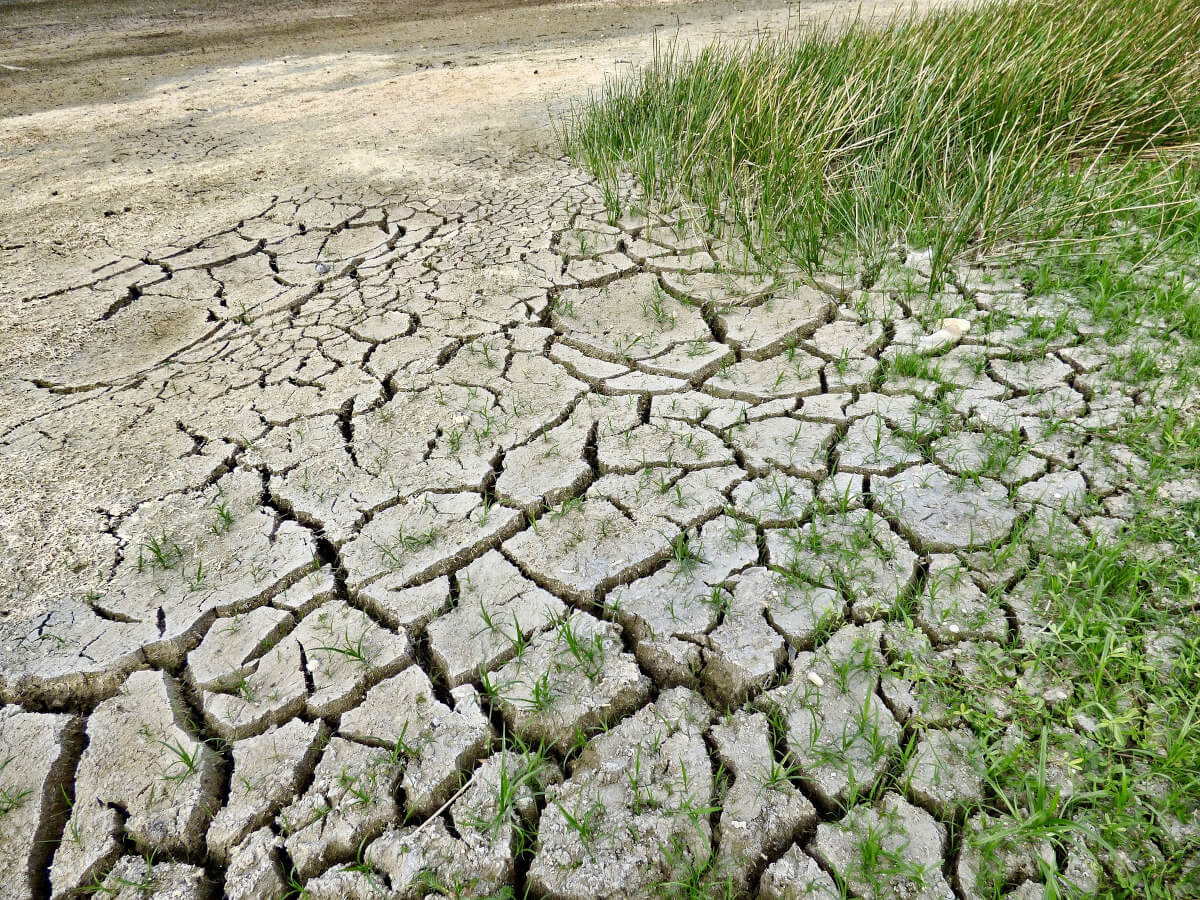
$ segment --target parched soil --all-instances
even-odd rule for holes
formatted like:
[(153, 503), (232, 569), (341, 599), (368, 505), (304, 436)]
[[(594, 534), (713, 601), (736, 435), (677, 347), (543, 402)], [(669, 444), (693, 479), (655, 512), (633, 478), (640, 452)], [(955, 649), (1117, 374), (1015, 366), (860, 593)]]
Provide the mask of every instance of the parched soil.
[[(943, 294), (922, 291), (929, 260), (912, 253), (873, 281), (758, 271), (743, 251), (674, 216), (629, 213), (611, 222), (599, 189), (556, 152), (547, 119), (617, 66), (645, 59), (656, 24), (695, 39), (787, 23), (787, 9), (764, 4), (292, 4), (276, 15), (221, 3), (181, 17), (63, 3), (6, 5), (0, 57), (16, 111), (0, 121), (4, 168), (0, 484), (5, 550), (0, 560), (0, 847), (21, 873), (0, 883), (0, 897), (70, 897), (99, 886), (119, 896), (226, 897), (520, 896), (655, 897), (692, 879), (766, 897), (980, 897), (981, 859), (962, 834), (987, 824), (971, 811), (986, 795), (980, 762), (956, 712), (921, 691), (922, 671), (994, 668), (1001, 650), (1037, 643), (1047, 626), (1036, 562), (1041, 547), (1119, 530), (1137, 461), (1103, 435), (1141, 400), (1117, 382), (1088, 317), (1062, 297), (1034, 297), (1002, 271), (964, 267)], [(1101, 875), (1091, 854), (1013, 841), (998, 882), (1035, 897), (1046, 865), (1082, 884)], [(1010, 688), (1054, 702), (1053, 672)]]

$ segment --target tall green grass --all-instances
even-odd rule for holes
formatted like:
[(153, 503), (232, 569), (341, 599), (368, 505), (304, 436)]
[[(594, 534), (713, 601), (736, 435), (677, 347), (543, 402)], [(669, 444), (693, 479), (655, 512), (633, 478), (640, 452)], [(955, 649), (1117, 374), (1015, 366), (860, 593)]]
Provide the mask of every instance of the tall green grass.
[(604, 183), (615, 203), (618, 175), (631, 171), (653, 204), (694, 206), (704, 214), (708, 228), (730, 226), (758, 253), (820, 267), (839, 254), (872, 260), (899, 244), (933, 249), (935, 269), (966, 253), (1083, 239), (1133, 225), (1168, 238), (1184, 216), (1195, 233), (1197, 185), (1195, 142), (1200, 126), (1200, 5), (1193, 0), (994, 0), (919, 16), (899, 16), (878, 27), (860, 18), (763, 38), (749, 45), (714, 44), (689, 57), (674, 46), (659, 46), (649, 67), (619, 81), (575, 110), (562, 131), (567, 150)]

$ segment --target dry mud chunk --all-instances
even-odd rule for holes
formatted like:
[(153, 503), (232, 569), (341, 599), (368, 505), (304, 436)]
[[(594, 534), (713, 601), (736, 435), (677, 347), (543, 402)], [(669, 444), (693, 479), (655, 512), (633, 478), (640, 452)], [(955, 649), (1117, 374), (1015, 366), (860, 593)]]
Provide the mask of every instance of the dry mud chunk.
[(692, 252), (652, 257), (647, 258), (644, 264), (646, 269), (653, 272), (667, 272), (693, 274), (717, 267), (713, 258), (707, 251), (698, 250)]
[(676, 345), (695, 340), (708, 341), (712, 336), (698, 309), (685, 305), (661, 289), (653, 275), (642, 274), (617, 280), (601, 288), (568, 289), (562, 292), (552, 317), (552, 325), (563, 334), (565, 340), (583, 350), (615, 362), (629, 358), (640, 359), (654, 357)]
[(764, 610), (769, 623), (794, 648), (800, 650), (811, 649), (816, 636), (821, 630), (841, 624), (845, 605), (835, 591), (803, 581), (792, 579), (765, 568), (755, 567), (744, 571), (738, 577), (733, 590), (735, 604), (749, 616), (756, 609)]
[(762, 859), (772, 857), (792, 841), (797, 833), (815, 823), (817, 812), (787, 777), (786, 769), (773, 759), (768, 722), (762, 714), (740, 711), (713, 726), (711, 733), (722, 762), (735, 779), (725, 794), (717, 832), (718, 855), (715, 863), (717, 872), (723, 877), (731, 877), (739, 888), (745, 889), (751, 873)]
[(52, 894), (58, 898), (92, 880), (121, 854), (123, 834), (137, 845), (163, 854), (200, 855), (207, 821), (218, 806), (219, 757), (185, 728), (187, 707), (176, 683), (163, 673), (145, 671), (131, 675), (118, 695), (100, 704), (87, 722), (88, 745), (76, 770), (75, 797), (64, 838), (55, 853), (51, 874)]
[(846, 407), (846, 415), (851, 418), (857, 418), (875, 415), (883, 418), (886, 423), (894, 429), (912, 432), (925, 431), (939, 426), (942, 422), (936, 409), (915, 397), (903, 394), (894, 396), (877, 393), (863, 393), (852, 403)]
[(935, 459), (955, 475), (981, 475), (995, 479), (1009, 487), (1026, 482), (1043, 474), (1047, 469), (1046, 461), (1024, 451), (1019, 433), (990, 431), (983, 433), (965, 431), (939, 439), (931, 445)]
[(663, 280), (668, 290), (674, 295), (686, 298), (696, 304), (708, 306), (738, 306), (752, 303), (771, 292), (777, 284), (770, 276), (761, 275), (727, 273), (706, 273), (682, 275), (666, 275)]
[(776, 708), (785, 723), (790, 757), (811, 784), (816, 797), (827, 809), (849, 801), (852, 789), (857, 795), (866, 794), (887, 768), (890, 756), (898, 752), (899, 726), (875, 693), (883, 661), (879, 645), (880, 623), (865, 626), (845, 626), (817, 651), (800, 653), (792, 664), (790, 683), (767, 692), (759, 702), (765, 708)]
[(649, 695), (652, 683), (641, 673), (633, 656), (623, 652), (619, 627), (578, 611), (557, 621), (553, 630), (535, 636), (517, 657), (500, 669), (491, 680), (503, 716), (517, 734), (529, 742), (545, 741), (565, 752), (578, 734), (613, 721), (637, 709)]
[(733, 359), (733, 352), (723, 344), (710, 341), (693, 341), (647, 360), (640, 361), (639, 367), (649, 373), (671, 376), (696, 381), (707, 377), (725, 362)]
[[(567, 416), (576, 402), (589, 389), (586, 384), (571, 377), (565, 369), (540, 354), (512, 353), (502, 380), (498, 380), (499, 372), (488, 372), (481, 377), (479, 388), (494, 391), (498, 394), (494, 415), (472, 426), (469, 436), (472, 442), (482, 447), (490, 437), (500, 447), (508, 448), (523, 443), (536, 434), (553, 426)], [(483, 396), (475, 404), (481, 407)]]
[(866, 487), (864, 476), (853, 473), (836, 472), (819, 483), (816, 490), (818, 499), (829, 508), (844, 512), (859, 509), (863, 506)]
[(672, 538), (677, 530), (671, 523), (652, 517), (632, 519), (607, 500), (590, 497), (582, 501), (566, 501), (540, 518), (536, 526), (519, 533), (505, 542), (503, 550), (537, 581), (556, 593), (586, 603), (599, 591), (635, 577), (669, 555)]
[(1081, 513), (1086, 503), (1087, 485), (1082, 475), (1074, 471), (1056, 471), (1024, 485), (1017, 490), (1018, 499), (1028, 502), (1037, 503), (1070, 516), (1075, 516)]
[(855, 895), (885, 900), (953, 900), (954, 895), (941, 873), (946, 836), (944, 827), (923, 811), (908, 804), (895, 794), (887, 793), (877, 807), (856, 806), (840, 822), (820, 824), (808, 851), (827, 868), (837, 873)]
[(676, 541), (681, 550), (686, 547), (687, 553), (650, 576), (614, 588), (606, 598), (606, 605), (634, 640), (637, 659), (655, 678), (668, 684), (692, 684), (701, 664), (699, 639), (717, 623), (722, 605), (729, 597), (719, 586), (734, 571), (752, 563), (758, 557), (753, 531), (738, 520), (722, 517), (705, 524), (698, 535), (691, 533)]
[(125, 856), (120, 858), (105, 877), (97, 893), (120, 900), (144, 900), (149, 897), (159, 900), (200, 900), (208, 895), (208, 885), (204, 870), (198, 867), (174, 862), (155, 862), (142, 856)]
[(420, 668), (414, 666), (372, 688), (360, 705), (342, 716), (339, 731), (344, 736), (365, 743), (380, 744), (395, 752), (404, 764), (403, 789), (411, 813), (424, 816), (449, 798), (458, 783), (459, 773), (484, 754), (492, 734), (491, 727), (478, 705), (475, 689), (468, 685), (456, 689), (453, 694), (453, 710), (438, 701), (428, 678)]
[[(649, 422), (659, 424), (665, 421), (679, 421), (694, 424), (704, 423), (717, 428), (747, 420), (750, 411), (756, 407), (746, 402), (713, 397), (698, 391), (690, 390), (672, 395), (652, 397)], [(719, 418), (725, 419), (719, 424), (715, 421)]]
[(865, 358), (839, 358), (823, 367), (826, 388), (830, 391), (837, 392), (864, 391), (869, 389), (881, 367), (879, 361), (870, 357)]
[(835, 321), (824, 325), (817, 329), (810, 339), (810, 345), (819, 353), (829, 358), (859, 359), (873, 355), (884, 345), (884, 331), (879, 323), (860, 324), (846, 321)]
[(853, 396), (849, 393), (826, 393), (803, 399), (798, 415), (803, 418), (815, 421), (822, 421), (836, 424), (844, 422), (847, 418), (846, 408), (850, 403)]
[(332, 601), (306, 616), (289, 636), (256, 662), (254, 672), (234, 686), (231, 693), (203, 693), (205, 715), (217, 732), (228, 739), (238, 740), (263, 730), (270, 724), (279, 724), (303, 710), (316, 717), (335, 714), (351, 706), (370, 685), (402, 669), (412, 661), (408, 638), (382, 629), (369, 616), (341, 601)]
[(316, 878), (310, 880), (306, 883), (304, 896), (313, 900), (377, 900), (395, 895), (388, 891), (382, 879), (372, 873), (335, 866)]
[(81, 744), (82, 722), (68, 715), (25, 713), (14, 707), (0, 708), (0, 844), (10, 858), (9, 873), (0, 883), (0, 899), (11, 900), (32, 896), (40, 874), (49, 861), (65, 815), (62, 792), (68, 783), (73, 762)]
[(837, 470), (873, 475), (892, 475), (904, 467), (920, 463), (922, 459), (919, 446), (915, 442), (896, 433), (880, 416), (872, 414), (852, 423), (837, 448)]
[(1008, 411), (1022, 417), (1044, 417), (1059, 421), (1066, 418), (1082, 417), (1086, 411), (1087, 404), (1082, 394), (1070, 387), (1059, 386), (1052, 389), (1012, 398), (1006, 401)]
[(228, 900), (273, 900), (286, 894), (287, 887), (278, 860), (278, 850), (282, 845), (282, 840), (267, 828), (262, 828), (252, 834), (233, 850), (226, 868), (224, 891)]
[(598, 259), (576, 259), (568, 263), (566, 275), (581, 284), (596, 284), (603, 283), (619, 276), (628, 274), (636, 271), (637, 265), (622, 253), (609, 253)]
[(610, 394), (663, 395), (677, 392), (687, 389), (688, 383), (682, 379), (667, 376), (637, 371), (604, 381), (604, 390)]
[(795, 398), (822, 393), (820, 374), (825, 363), (819, 358), (794, 348), (776, 356), (760, 360), (746, 359), (722, 369), (709, 379), (706, 389), (718, 396), (755, 402), (786, 398)]
[(363, 841), (375, 836), (401, 814), (393, 798), (401, 769), (396, 759), (389, 751), (354, 743), (334, 736), (329, 742), (315, 771), (313, 783), (304, 796), (280, 812), (278, 821), (286, 836), (285, 846), (301, 878), (310, 878), (332, 863), (352, 859)]
[(158, 641), (159, 633), (153, 621), (129, 623), (104, 619), (88, 605), (67, 599), (37, 620), (12, 623), (0, 636), (0, 696), (9, 699), (47, 699), (58, 704), (109, 697), (115, 692), (129, 672), (146, 664), (143, 648)]
[(683, 471), (673, 467), (644, 468), (637, 472), (623, 475), (607, 475), (596, 481), (589, 490), (589, 496), (600, 496), (610, 500), (621, 508), (641, 516), (653, 516), (668, 520), (685, 529), (715, 517), (728, 503), (725, 492), (744, 477), (744, 472), (735, 465), (689, 471)]
[(552, 505), (576, 494), (585, 487), (591, 477), (591, 468), (583, 457), (590, 430), (581, 423), (570, 421), (537, 436), (527, 444), (509, 451), (504, 458), (504, 469), (495, 484), (496, 495), (503, 501), (530, 511), (537, 508), (542, 502)]
[(394, 583), (409, 583), (442, 574), (501, 540), (516, 528), (520, 517), (514, 510), (485, 503), (483, 497), (476, 493), (424, 494), (402, 502), (379, 513), (342, 549), (351, 587), (360, 588), (382, 575), (388, 575)]
[(767, 531), (766, 544), (771, 565), (802, 581), (837, 588), (850, 603), (852, 616), (861, 623), (891, 611), (899, 599), (915, 583), (918, 558), (904, 540), (891, 531), (884, 519), (867, 510), (852, 510), (825, 518), (819, 518), (797, 529), (772, 529)]
[(617, 251), (621, 232), (616, 229), (589, 229), (573, 228), (558, 234), (557, 247), (560, 252), (569, 257), (581, 258), (598, 256)]
[(1063, 512), (1041, 504), (1035, 504), (1030, 511), (1024, 528), (1021, 532), (1021, 537), (1030, 548), (1046, 554), (1055, 554), (1062, 555), (1065, 549), (1086, 547), (1089, 542), (1087, 535)]
[(536, 811), (535, 798), (551, 781), (559, 778), (557, 770), (530, 756), (505, 751), (482, 762), (462, 796), (453, 803), (449, 813), (458, 835), (452, 835), (442, 819), (434, 819), (419, 827), (389, 831), (367, 847), (363, 858), (377, 871), (385, 873), (395, 896), (406, 899), (427, 897), (433, 883), (442, 885), (455, 896), (493, 896), (514, 878), (518, 828), (529, 827), (528, 817)]
[(1051, 355), (1028, 360), (1016, 360), (994, 359), (991, 363), (991, 371), (999, 381), (1014, 390), (1024, 392), (1043, 391), (1062, 386), (1073, 374), (1072, 368)]
[(510, 658), (528, 635), (548, 628), (554, 620), (566, 611), (563, 602), (525, 579), (515, 567), (497, 551), (490, 551), (458, 573), (459, 595), (456, 607), (429, 624), (427, 630), (434, 663), (452, 686), (462, 684), (480, 671), (487, 671)]
[(127, 518), (118, 533), (129, 549), (97, 603), (115, 617), (125, 616), (144, 623), (156, 623), (161, 639), (146, 649), (170, 662), (195, 639), (192, 634), (206, 625), (210, 616), (248, 610), (270, 598), (310, 566), (317, 550), (310, 531), (290, 521), (277, 524), (273, 515), (259, 507), (263, 486), (258, 474), (237, 470), (201, 494), (175, 497), (142, 505), (136, 514)]
[(731, 438), (734, 448), (743, 454), (745, 468), (754, 476), (769, 476), (778, 470), (797, 477), (816, 479), (824, 478), (828, 471), (827, 460), (828, 450), (835, 438), (836, 427), (830, 424), (802, 421), (784, 416), (764, 419), (736, 427), (732, 431)]
[[(740, 577), (731, 597), (725, 592), (722, 622), (704, 638), (702, 657), (705, 666), (700, 676), (712, 695), (727, 707), (737, 706), (752, 692), (771, 681), (786, 658), (787, 650), (784, 639), (770, 624), (766, 597), (760, 590), (759, 578), (751, 575), (745, 588)], [(760, 574), (765, 570), (749, 570)]]
[(843, 894), (831, 878), (814, 859), (808, 856), (797, 846), (793, 846), (779, 859), (767, 867), (760, 881), (759, 896), (764, 900), (843, 900)]
[(314, 559), (315, 568), (311, 568), (308, 574), (272, 599), (272, 605), (288, 612), (300, 619), (321, 604), (334, 597), (336, 585), (334, 574), (329, 566), (317, 565)]
[(1073, 898), (1092, 897), (1097, 893), (1106, 876), (1105, 872), (1098, 858), (1082, 835), (1073, 834), (1066, 840), (1067, 848), (1067, 861), (1060, 881), (1068, 888), (1067, 896)]
[(376, 508), (395, 496), (395, 491), (388, 482), (360, 468), (342, 447), (308, 458), (296, 468), (281, 476), (272, 476), (270, 483), (271, 496), (276, 503), (292, 512), (301, 521), (314, 525), (333, 543), (339, 546), (354, 535), (356, 526), (364, 512)]
[(984, 766), (977, 740), (973, 734), (963, 729), (948, 731), (929, 729), (921, 738), (905, 772), (904, 781), (905, 789), (916, 803), (941, 818), (951, 818), (957, 809), (982, 800)]
[(732, 464), (732, 456), (721, 440), (707, 430), (681, 422), (661, 420), (657, 423), (644, 425), (619, 433), (601, 431), (599, 435), (597, 453), (601, 473), (633, 473), (647, 466), (681, 466), (689, 468)]
[(402, 580), (384, 576), (355, 594), (357, 602), (375, 618), (395, 629), (419, 629), (444, 610), (450, 603), (450, 583), (448, 577), (441, 576), (423, 584), (410, 587), (402, 587)]
[(990, 592), (1008, 586), (1027, 568), (1030, 557), (1029, 547), (1022, 542), (1013, 539), (1008, 543), (1002, 543), (991, 549), (959, 554), (974, 580), (983, 591)]
[(796, 287), (783, 296), (769, 299), (755, 306), (744, 306), (725, 303), (718, 299), (712, 304), (717, 310), (717, 320), (726, 341), (741, 352), (744, 358), (759, 359), (774, 355), (784, 350), (787, 343), (812, 334), (830, 315), (833, 305), (831, 299), (820, 292), (804, 287)]
[(251, 662), (268, 648), (278, 643), (283, 634), (290, 630), (296, 620), (286, 612), (269, 607), (260, 607), (245, 614), (216, 619), (199, 646), (188, 655), (186, 677), (197, 690), (227, 689), (252, 672)]
[(1057, 868), (1055, 851), (1048, 841), (1019, 837), (1019, 824), (1011, 819), (991, 816), (984, 813), (971, 816), (966, 822), (955, 872), (959, 889), (968, 900), (980, 900), (996, 896), (1008, 885), (1039, 878), (1044, 867), (1053, 870)]
[(562, 365), (575, 376), (589, 381), (600, 380), (617, 377), (630, 371), (627, 365), (619, 364), (589, 356), (561, 341), (555, 341), (550, 350), (549, 357)]
[(209, 828), (207, 841), (209, 850), (218, 860), (226, 860), (247, 834), (265, 824), (274, 813), (291, 798), (315, 765), (322, 730), (317, 724), (294, 720), (278, 728), (274, 728), (259, 736), (235, 742), (232, 747), (233, 767), (229, 797), (225, 805), (215, 816)]
[(998, 599), (984, 594), (971, 579), (969, 570), (959, 562), (958, 558), (949, 554), (933, 554), (930, 559), (929, 574), (916, 608), (916, 619), (933, 641), (943, 644), (951, 643), (961, 640), (989, 640), (1001, 642), (1007, 638), (1008, 626), (1004, 611)]
[(359, 340), (372, 344), (379, 344), (410, 333), (414, 326), (413, 319), (408, 313), (387, 310), (361, 318), (347, 329)]
[(935, 466), (927, 464), (905, 470), (895, 477), (871, 482), (878, 502), (887, 515), (896, 519), (902, 531), (923, 549), (933, 552), (943, 552), (987, 546), (1007, 537), (1017, 517), (1016, 511), (1007, 500), (1007, 493), (1001, 484), (986, 478), (966, 481), (952, 478)]
[[(549, 803), (541, 817), (535, 854), (528, 877), (534, 891), (570, 900), (617, 897), (658, 897), (661, 886), (702, 865), (712, 851), (708, 815), (694, 815), (712, 803), (713, 776), (702, 733), (711, 715), (705, 703), (685, 688), (676, 688), (663, 693), (657, 701), (593, 740), (574, 766), (571, 778), (559, 788), (550, 788)], [(568, 815), (583, 826), (584, 834), (569, 824)]]
[(738, 485), (733, 492), (733, 504), (736, 512), (756, 521), (763, 527), (774, 527), (793, 523), (808, 514), (814, 495), (812, 482), (781, 473), (773, 473)]
[(927, 636), (915, 624), (897, 621), (887, 624), (883, 636), (883, 642), (890, 665), (881, 673), (880, 692), (891, 711), (902, 724), (916, 723), (948, 725), (958, 720), (932, 686), (946, 682), (952, 675), (954, 656), (935, 652)]

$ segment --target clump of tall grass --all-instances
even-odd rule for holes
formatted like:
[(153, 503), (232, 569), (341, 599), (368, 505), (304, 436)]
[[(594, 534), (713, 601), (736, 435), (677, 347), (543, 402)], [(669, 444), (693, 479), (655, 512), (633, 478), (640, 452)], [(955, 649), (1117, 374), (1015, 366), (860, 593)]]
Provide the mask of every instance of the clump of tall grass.
[(731, 226), (758, 253), (817, 266), (839, 252), (872, 259), (900, 244), (933, 249), (935, 269), (970, 251), (1085, 237), (1132, 225), (1166, 236), (1183, 221), (1193, 234), (1198, 230), (1196, 144), (1200, 120), (1200, 5), (1191, 0), (991, 0), (968, 6), (893, 19), (878, 27), (861, 18), (764, 37), (748, 45), (714, 44), (689, 57), (674, 46), (657, 47), (652, 63), (578, 107), (562, 131), (568, 151), (613, 191), (622, 171), (636, 176), (651, 203), (698, 206), (710, 227)]

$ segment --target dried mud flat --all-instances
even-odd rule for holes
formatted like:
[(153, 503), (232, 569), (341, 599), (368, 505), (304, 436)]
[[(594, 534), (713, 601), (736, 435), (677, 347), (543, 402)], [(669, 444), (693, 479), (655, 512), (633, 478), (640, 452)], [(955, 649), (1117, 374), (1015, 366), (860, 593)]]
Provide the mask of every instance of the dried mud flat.
[[(5, 475), (7, 598), (0, 627), (0, 845), (14, 864), (0, 897), (105, 895), (187, 898), (506, 896), (656, 897), (700, 868), (760, 897), (978, 897), (980, 858), (962, 835), (985, 824), (983, 769), (957, 714), (920, 689), (924, 671), (1002, 666), (1006, 649), (1038, 642), (1048, 625), (1039, 588), (1041, 547), (1115, 531), (1132, 512), (1126, 491), (1139, 459), (1103, 435), (1144, 400), (1113, 377), (1095, 325), (1065, 297), (1033, 297), (1000, 272), (964, 267), (944, 294), (921, 293), (927, 260), (912, 254), (874, 283), (745, 270), (745, 254), (673, 217), (629, 214), (611, 223), (597, 187), (554, 154), (497, 140), (474, 152), (429, 141), (411, 185), (311, 184), (244, 201), (228, 220), (52, 276), (26, 271), (8, 286), (39, 352), (9, 355), (0, 447)], [(1090, 853), (1015, 842), (1004, 850), (1002, 881), (1019, 898), (1038, 898), (1046, 865), (1085, 885), (1101, 876)], [(1063, 688), (1047, 673), (1026, 673), (1012, 688), (1052, 699)], [(883, 875), (866, 856), (903, 859)], [(32, 267), (40, 243), (11, 251)]]

